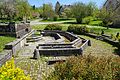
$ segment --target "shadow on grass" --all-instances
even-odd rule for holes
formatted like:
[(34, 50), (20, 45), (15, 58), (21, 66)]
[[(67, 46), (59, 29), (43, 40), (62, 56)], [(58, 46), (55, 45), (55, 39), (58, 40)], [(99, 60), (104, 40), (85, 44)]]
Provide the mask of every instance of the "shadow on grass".
[(120, 57), (120, 47), (114, 50), (115, 55), (119, 55)]
[(64, 22), (64, 24), (79, 24), (76, 22)]

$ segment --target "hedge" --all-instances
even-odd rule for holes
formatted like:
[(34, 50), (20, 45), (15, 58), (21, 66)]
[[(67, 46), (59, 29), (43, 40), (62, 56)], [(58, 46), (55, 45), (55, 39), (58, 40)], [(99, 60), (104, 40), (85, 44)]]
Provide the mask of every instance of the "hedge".
[(45, 28), (44, 30), (62, 30), (62, 26), (61, 26), (58, 24), (48, 24)]
[(82, 34), (89, 33), (90, 29), (85, 26), (79, 25), (71, 25), (69, 26), (67, 31), (72, 32), (76, 34)]

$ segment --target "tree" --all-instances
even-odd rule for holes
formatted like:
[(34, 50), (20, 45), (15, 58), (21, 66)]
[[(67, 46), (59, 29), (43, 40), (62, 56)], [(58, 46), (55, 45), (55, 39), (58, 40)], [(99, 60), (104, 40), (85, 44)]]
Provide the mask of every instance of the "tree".
[(73, 4), (72, 8), (72, 12), (73, 14), (76, 19), (77, 23), (81, 23), (82, 22), (82, 18), (87, 17), (85, 16), (90, 16), (92, 12), (93, 11), (92, 6), (91, 4), (86, 5), (83, 3), (79, 2), (74, 4)]
[(10, 20), (20, 19), (20, 17), (22, 21), (25, 17), (26, 20), (30, 15), (31, 14), (30, 11), (30, 6), (27, 0), (0, 0), (0, 10), (1, 18), (5, 18), (9, 20)]
[(74, 3), (71, 9), (72, 9), (72, 13), (73, 15), (76, 19), (77, 23), (81, 23), (82, 22), (82, 18), (86, 17), (87, 16), (91, 16), (94, 10), (94, 3), (91, 2), (87, 5), (83, 3), (79, 2), (75, 3)]
[(86, 8), (85, 4), (78, 2), (79, 3), (75, 3), (72, 8), (72, 12), (73, 14), (76, 19), (77, 23), (81, 23), (82, 22), (82, 18), (84, 18), (85, 17), (87, 12), (86, 13)]
[(31, 11), (31, 6), (29, 4), (27, 0), (17, 0), (16, 3), (17, 17), (22, 19), (23, 21), (24, 19), (27, 20), (30, 16), (31, 14), (30, 9)]
[(71, 18), (72, 17), (72, 13), (71, 8), (65, 8), (64, 11), (65, 15), (66, 13), (67, 18)]
[(6, 18), (10, 20), (13, 18), (14, 18), (16, 12), (15, 7), (15, 1), (13, 0), (1, 0), (0, 3), (0, 11), (1, 17), (5, 16), (3, 17)]
[(87, 13), (88, 11), (88, 16), (91, 16), (95, 10), (96, 11), (98, 9), (95, 3), (94, 2), (90, 2), (86, 5)]
[(108, 29), (108, 26), (111, 22), (112, 24), (112, 21), (114, 13), (113, 11), (107, 11), (106, 8), (103, 8), (99, 11), (98, 16), (103, 22), (107, 27)]
[(44, 4), (43, 7), (43, 19), (53, 18), (54, 14), (53, 7), (52, 9), (52, 4)]
[(59, 9), (60, 11), (60, 3), (57, 1), (55, 8), (55, 12), (58, 16), (60, 14)]
[(62, 18), (67, 18), (66, 13), (64, 12), (62, 12), (60, 16)]

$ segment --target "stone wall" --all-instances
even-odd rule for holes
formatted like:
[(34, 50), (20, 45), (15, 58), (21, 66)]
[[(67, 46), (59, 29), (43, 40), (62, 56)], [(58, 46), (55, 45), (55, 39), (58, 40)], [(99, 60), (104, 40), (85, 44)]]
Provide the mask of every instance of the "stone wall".
[(12, 51), (10, 50), (4, 50), (4, 51), (0, 53), (0, 67), (8, 60), (12, 57)]
[(61, 35), (62, 36), (66, 37), (68, 40), (73, 41), (78, 38), (77, 36), (72, 34), (68, 32), (55, 30), (50, 31), (52, 30), (42, 30), (44, 31), (38, 30), (40, 31), (46, 33), (44, 34), (51, 33), (57, 33)]
[(82, 55), (82, 50), (81, 49), (71, 48), (67, 49), (69, 48), (64, 48), (58, 49), (54, 48), (56, 49), (40, 49), (39, 51), (40, 55), (47, 56), (65, 56), (78, 55), (76, 54)]
[[(76, 47), (71, 48), (69, 45), (67, 48), (67, 45), (65, 49), (65, 47), (63, 48), (54, 48), (54, 47), (50, 49), (39, 49), (39, 53), (41, 57), (41, 55), (46, 56), (65, 56), (78, 55), (82, 55), (84, 50), (86, 49), (86, 47), (90, 46), (89, 43), (90, 45), (90, 41), (88, 40), (86, 40), (80, 48), (74, 48)], [(47, 45), (47, 47), (48, 47), (48, 46)]]
[(19, 50), (23, 47), (24, 47), (24, 46), (26, 42), (26, 38), (34, 33), (34, 30), (32, 30), (32, 31), (22, 37), (21, 38), (9, 43), (5, 45), (5, 49), (8, 50), (12, 50), (13, 57), (14, 56), (16, 56)]

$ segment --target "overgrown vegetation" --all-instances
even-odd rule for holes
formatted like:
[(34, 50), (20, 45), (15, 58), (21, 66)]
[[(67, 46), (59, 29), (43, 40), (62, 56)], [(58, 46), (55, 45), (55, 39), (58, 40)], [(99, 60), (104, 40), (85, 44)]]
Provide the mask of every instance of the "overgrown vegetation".
[(13, 37), (0, 36), (0, 52), (4, 49), (5, 45), (6, 44), (16, 39)]
[(88, 56), (84, 56), (72, 57), (65, 62), (66, 63), (57, 63), (55, 66), (55, 72), (54, 70), (52, 74), (51, 72), (51, 75), (47, 78), (45, 79), (48, 80), (97, 80), (95, 79), (100, 80), (119, 80), (120, 78), (120, 61), (119, 63), (120, 58), (119, 57), (115, 58), (109, 57), (108, 58), (104, 57), (96, 57), (89, 55)]
[(23, 70), (22, 70), (19, 68), (15, 67), (14, 60), (15, 59), (11, 59), (11, 60), (5, 63), (5, 65), (3, 65), (0, 69), (0, 80), (31, 80), (30, 77), (25, 75)]

